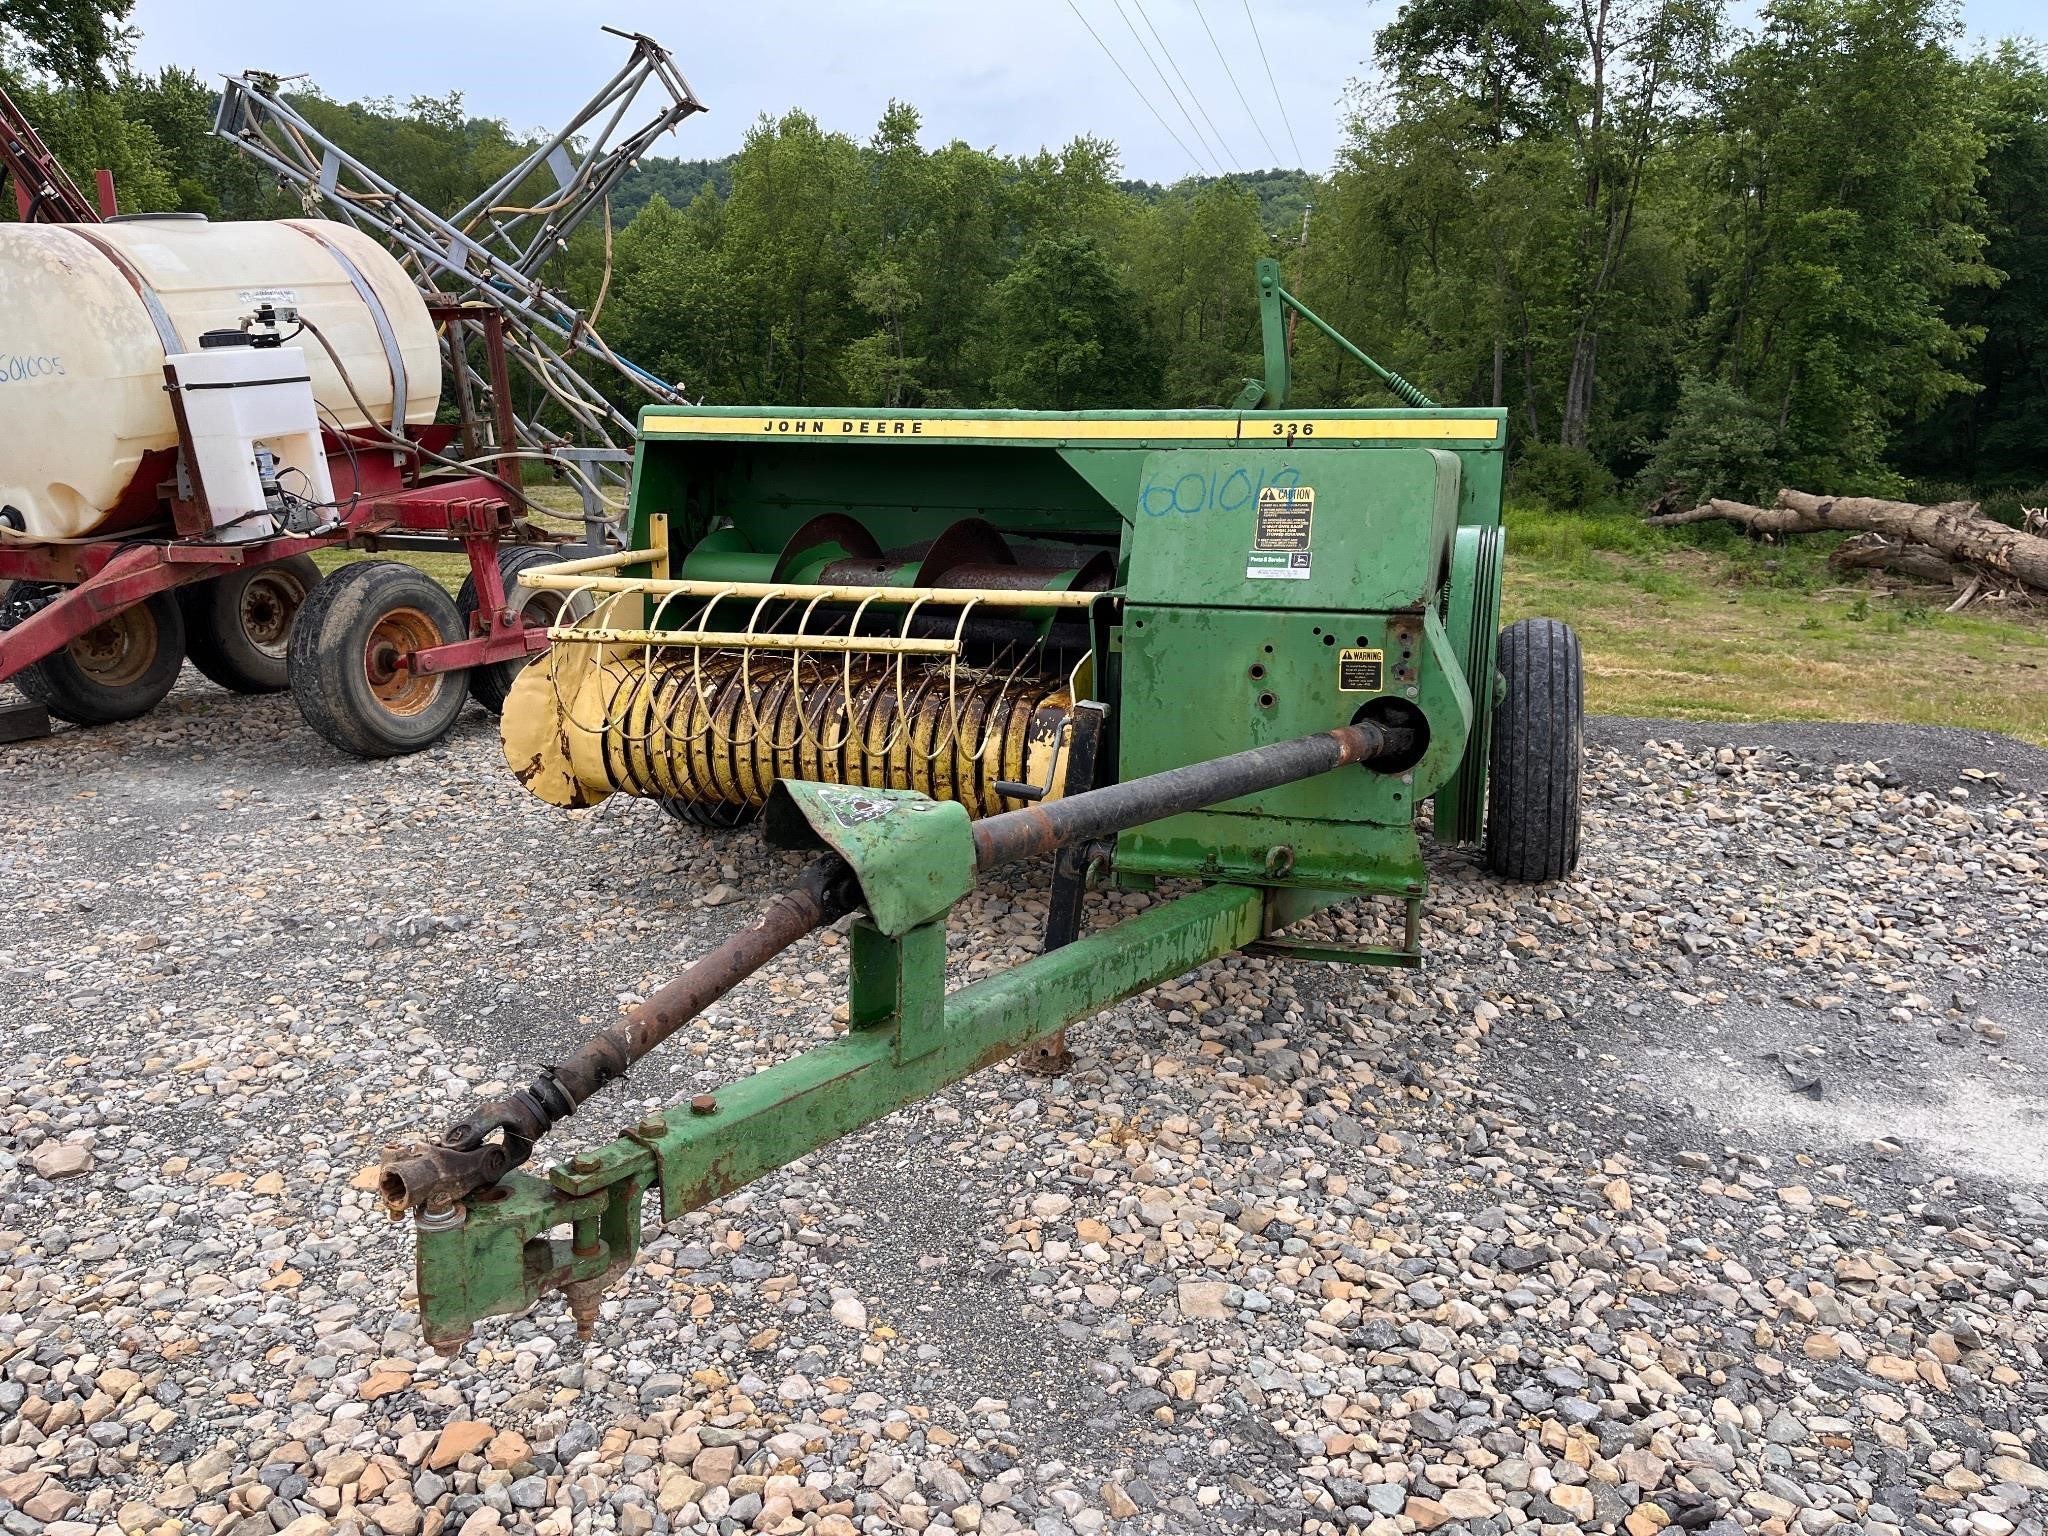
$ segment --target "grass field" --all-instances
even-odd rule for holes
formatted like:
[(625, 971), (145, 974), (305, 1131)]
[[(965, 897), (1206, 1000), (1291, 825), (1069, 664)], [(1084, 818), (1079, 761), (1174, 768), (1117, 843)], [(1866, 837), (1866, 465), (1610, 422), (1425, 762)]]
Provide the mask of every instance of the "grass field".
[[(564, 486), (535, 485), (526, 487), (526, 494), (539, 510), (538, 521), (558, 536), (580, 537), (582, 526), (578, 499), (572, 490)], [(428, 572), (452, 593), (457, 591), (469, 573), (467, 558), (459, 553), (405, 552), (382, 557), (399, 559)], [(313, 558), (324, 574), (346, 564), (377, 557), (363, 552), (343, 549), (315, 551)]]
[(1958, 616), (1941, 611), (1955, 594), (1931, 588), (1900, 587), (1889, 578), (1848, 580), (1826, 567), (1829, 538), (1809, 537), (1780, 546), (1757, 545), (1725, 530), (1694, 541), (1646, 529), (1623, 514), (1575, 516), (1510, 510), (1505, 617), (1552, 615), (1578, 627), (1586, 652), (1588, 709), (1593, 712), (1708, 720), (1859, 720), (1956, 725), (2000, 731), (2048, 747), (2048, 609), (1981, 604)]

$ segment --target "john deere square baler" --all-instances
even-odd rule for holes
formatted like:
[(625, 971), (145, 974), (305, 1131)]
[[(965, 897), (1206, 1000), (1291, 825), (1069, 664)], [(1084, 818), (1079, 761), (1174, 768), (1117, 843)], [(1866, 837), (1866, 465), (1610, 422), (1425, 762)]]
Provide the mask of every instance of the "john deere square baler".
[[(1417, 817), (1426, 802), (1438, 844), (1483, 843), (1486, 865), (1511, 880), (1561, 878), (1578, 859), (1581, 696), (1579, 646), (1565, 625), (1528, 619), (1499, 632), (1504, 413), (1437, 407), (1300, 307), (1269, 262), (1260, 266), (1267, 370), (1225, 411), (1075, 413), (650, 407), (642, 415), (626, 552), (525, 573), (562, 599), (551, 647), (515, 683), (501, 722), (508, 764), (534, 794), (565, 807), (632, 793), (707, 827), (755, 821), (769, 844), (815, 852), (799, 881), (743, 929), (523, 1089), (480, 1103), (436, 1140), (387, 1147), (381, 1191), (394, 1212), (415, 1215), (420, 1306), (429, 1341), (457, 1349), (480, 1317), (520, 1312), (559, 1289), (582, 1326), (639, 1248), (646, 1193), (670, 1219), (1009, 1055), (1058, 1071), (1067, 1025), (1234, 950), (1413, 967), (1426, 877)], [(848, 1030), (833, 1041), (636, 1124), (611, 1144), (535, 1175), (519, 1171), (542, 1135), (709, 1005), (810, 932), (851, 914)], [(947, 912), (987, 870), (1051, 855), (1048, 929), (1042, 954), (1000, 975), (947, 991)], [(1287, 310), (1329, 334), (1407, 403), (1392, 409), (1287, 411)], [(1398, 904), (1400, 938), (1370, 947), (1288, 934), (1312, 913), (1359, 898)], [(1163, 888), (1142, 915), (1081, 936), (1084, 890), (1101, 879)]]

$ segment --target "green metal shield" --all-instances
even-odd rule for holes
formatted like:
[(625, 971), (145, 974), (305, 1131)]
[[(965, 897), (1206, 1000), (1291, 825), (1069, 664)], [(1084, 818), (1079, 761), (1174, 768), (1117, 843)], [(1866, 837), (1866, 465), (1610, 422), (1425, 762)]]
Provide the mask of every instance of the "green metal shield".
[(974, 886), (975, 853), (968, 811), (958, 803), (936, 801), (914, 791), (883, 790), (783, 779), (775, 784), (764, 812), (763, 832), (773, 847), (802, 850), (829, 848), (847, 861), (859, 883), (873, 926), (892, 938), (940, 917)]

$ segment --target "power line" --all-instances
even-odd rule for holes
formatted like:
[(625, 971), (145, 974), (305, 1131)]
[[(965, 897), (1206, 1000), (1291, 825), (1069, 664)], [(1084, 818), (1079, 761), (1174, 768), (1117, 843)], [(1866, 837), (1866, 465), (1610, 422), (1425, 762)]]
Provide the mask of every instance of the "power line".
[(1195, 166), (1198, 174), (1202, 171), (1201, 161), (1188, 147), (1150, 100), (1141, 92), (1128, 72), (1089, 22), (1074, 0), (1066, 0), (1070, 8), (1136, 96), (1143, 100), (1163, 129)]
[(1200, 94), (1192, 87), (1145, 9), (1143, 0), (1132, 0), (1138, 13), (1151, 33), (1186, 93), (1202, 116), (1222, 153), (1221, 158), (1228, 160), (1234, 168), (1241, 168), (1241, 161), (1231, 149), (1207, 108)]
[(1276, 102), (1279, 107), (1287, 133), (1301, 169), (1307, 170), (1306, 158), (1302, 153), (1281, 93), (1278, 89), (1271, 64), (1250, 5), (1250, 0), (1243, 0), (1246, 15)]
[(1265, 133), (1261, 122), (1250, 106), (1207, 19), (1200, 0), (1194, 0), (1194, 6), (1203, 26), (1239, 100), (1272, 159), (1272, 163), (1277, 166), (1280, 158)]
[(1196, 138), (1208, 154), (1216, 174), (1220, 176), (1222, 172), (1214, 151), (1189, 113), (1185, 104), (1177, 94), (1148, 46), (1123, 8), (1122, 0), (1111, 0), (1144, 56), (1158, 78), (1167, 96), (1173, 100)]

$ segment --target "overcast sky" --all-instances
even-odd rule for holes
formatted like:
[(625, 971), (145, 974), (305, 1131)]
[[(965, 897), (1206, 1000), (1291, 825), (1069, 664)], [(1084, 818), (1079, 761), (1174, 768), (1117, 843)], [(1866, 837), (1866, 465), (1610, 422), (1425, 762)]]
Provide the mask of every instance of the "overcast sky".
[[(927, 146), (958, 138), (1008, 153), (1027, 152), (1091, 132), (1117, 141), (1128, 174), (1167, 181), (1196, 170), (1304, 163), (1321, 171), (1333, 160), (1344, 87), (1364, 70), (1373, 31), (1395, 12), (1392, 0), (1141, 0), (1046, 0), (752, 0), (703, 4), (674, 0), (356, 0), (345, 6), (272, 0), (137, 0), (143, 65), (182, 64), (209, 76), (248, 69), (310, 74), (328, 95), (342, 99), (461, 92), (470, 108), (525, 130), (556, 127), (619, 65), (627, 45), (598, 31), (602, 24), (643, 31), (667, 45), (711, 113), (690, 120), (657, 151), (693, 159), (731, 152), (757, 116), (802, 106), (829, 127), (865, 138), (891, 96), (911, 101), (923, 113)], [(1963, 0), (1972, 36), (2046, 33), (2036, 0)], [(1282, 117), (1254, 36), (1254, 18), (1286, 109)], [(1135, 28), (1175, 87), (1168, 92), (1132, 35)], [(1075, 6), (1128, 72), (1134, 89), (1091, 37)], [(1192, 127), (1176, 102), (1189, 96)]]

